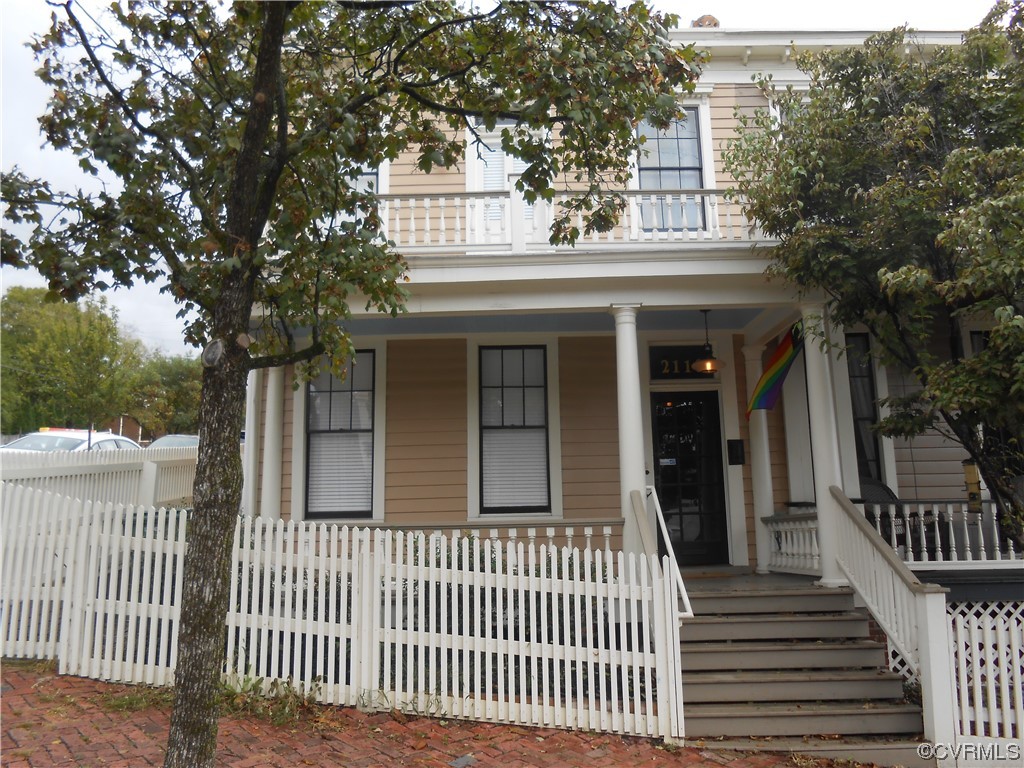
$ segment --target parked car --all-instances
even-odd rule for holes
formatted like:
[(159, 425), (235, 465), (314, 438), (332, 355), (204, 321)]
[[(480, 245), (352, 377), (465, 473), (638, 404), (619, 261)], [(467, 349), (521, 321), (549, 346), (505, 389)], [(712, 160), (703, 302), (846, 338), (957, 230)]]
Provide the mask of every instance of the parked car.
[(80, 429), (57, 429), (43, 428), (38, 431), (24, 436), (2, 446), (2, 450), (35, 451), (47, 452), (60, 451), (120, 450), (141, 449), (139, 445), (129, 438), (109, 432), (99, 432)]
[(190, 447), (199, 445), (199, 435), (177, 434), (169, 434), (160, 437), (154, 440), (149, 444), (148, 448)]

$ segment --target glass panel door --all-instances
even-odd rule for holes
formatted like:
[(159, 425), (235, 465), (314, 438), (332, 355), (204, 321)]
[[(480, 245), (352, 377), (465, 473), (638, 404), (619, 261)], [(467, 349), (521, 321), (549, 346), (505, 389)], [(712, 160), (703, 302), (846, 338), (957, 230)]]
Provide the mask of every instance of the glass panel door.
[[(723, 461), (718, 396), (717, 391), (652, 393), (655, 486), (666, 520), (672, 547), (681, 567), (728, 563), (728, 546)], [(664, 552), (667, 543), (661, 541)]]

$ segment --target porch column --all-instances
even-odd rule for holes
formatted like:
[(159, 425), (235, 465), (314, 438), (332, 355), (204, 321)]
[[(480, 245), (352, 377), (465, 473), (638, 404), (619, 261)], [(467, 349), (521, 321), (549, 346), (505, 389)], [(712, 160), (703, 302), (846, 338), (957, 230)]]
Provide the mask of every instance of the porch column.
[(623, 549), (628, 552), (642, 553), (640, 533), (633, 513), (630, 492), (634, 490), (644, 491), (646, 483), (643, 436), (643, 411), (641, 397), (636, 319), (639, 305), (612, 305), (616, 332), (617, 393), (621, 509), (624, 521), (623, 536)]
[(248, 375), (245, 422), (245, 439), (243, 447), (243, 474), (242, 513), (251, 516), (258, 513), (259, 466), (261, 427), (260, 422), (264, 373), (263, 369), (250, 370)]
[(842, 487), (839, 445), (833, 395), (831, 362), (828, 350), (821, 350), (821, 332), (828, 333), (822, 304), (809, 304), (800, 306), (805, 330), (804, 354), (806, 366), (808, 411), (813, 467), (813, 480), (818, 522), (818, 542), (821, 571), (820, 585), (827, 587), (844, 586), (848, 583), (839, 570), (836, 557), (837, 547), (837, 516), (842, 513), (829, 491), (832, 485)]
[(267, 372), (267, 381), (266, 408), (263, 445), (262, 482), (260, 501), (260, 514), (271, 519), (280, 519), (281, 507), (281, 479), (283, 460), (283, 421), (284, 367), (274, 367)]
[[(770, 533), (762, 518), (770, 516), (774, 510), (774, 499), (767, 422), (767, 410), (758, 409), (751, 412), (749, 423), (750, 458), (756, 555), (757, 562), (756, 573), (768, 573), (768, 564), (770, 557)], [(743, 346), (747, 384), (747, 395), (748, 399), (759, 381), (763, 366), (763, 345)]]

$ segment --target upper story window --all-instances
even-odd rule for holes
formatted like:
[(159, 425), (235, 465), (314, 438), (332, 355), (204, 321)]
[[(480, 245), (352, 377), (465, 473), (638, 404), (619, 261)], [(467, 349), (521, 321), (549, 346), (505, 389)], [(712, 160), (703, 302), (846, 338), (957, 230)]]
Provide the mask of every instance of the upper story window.
[(701, 190), (704, 185), (703, 150), (698, 111), (696, 107), (684, 108), (685, 119), (673, 122), (666, 130), (660, 131), (644, 121), (640, 124), (638, 132), (645, 140), (641, 148), (638, 160), (638, 179), (640, 189), (660, 193), (642, 196), (640, 214), (644, 229), (667, 230), (692, 230), (705, 228), (704, 197), (694, 194), (679, 194), (680, 190)]
[(374, 411), (375, 376), (374, 372), (375, 354), (371, 349), (357, 352), (357, 364), (349, 360), (341, 379), (326, 371), (309, 384), (307, 399), (307, 499), (306, 514), (308, 518), (363, 518), (372, 516)]
[[(513, 121), (498, 121), (493, 131), (482, 131), (476, 136), (471, 135), (467, 151), (467, 192), (498, 193), (491, 196), (486, 196), (476, 202), (478, 217), (488, 229), (492, 229), (495, 222), (505, 221), (509, 206), (510, 176), (524, 172), (527, 164), (522, 160), (504, 151), (501, 145), (501, 129), (513, 126)], [(532, 221), (533, 205), (526, 205), (524, 213), (527, 222)]]

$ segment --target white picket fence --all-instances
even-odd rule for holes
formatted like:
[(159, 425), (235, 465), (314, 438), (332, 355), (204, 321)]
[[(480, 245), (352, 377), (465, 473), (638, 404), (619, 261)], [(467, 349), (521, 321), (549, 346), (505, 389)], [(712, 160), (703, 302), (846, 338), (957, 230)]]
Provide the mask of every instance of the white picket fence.
[(149, 449), (75, 452), (4, 451), (0, 456), (0, 481), (33, 487), (69, 497), (100, 502), (129, 503), (144, 506), (184, 506), (190, 504), (197, 463), (197, 446)]
[[(554, 547), (528, 536), (509, 541), (454, 535), (395, 532), (240, 517), (236, 530), (230, 606), (225, 634), (226, 674), (240, 678), (287, 681), (327, 703), (496, 722), (678, 738), (683, 736), (677, 588), (669, 562), (599, 549)], [(6, 485), (3, 500), (2, 652), (7, 657), (58, 658), (60, 672), (114, 681), (163, 685), (172, 683), (187, 519), (186, 512), (76, 502), (48, 493)]]

